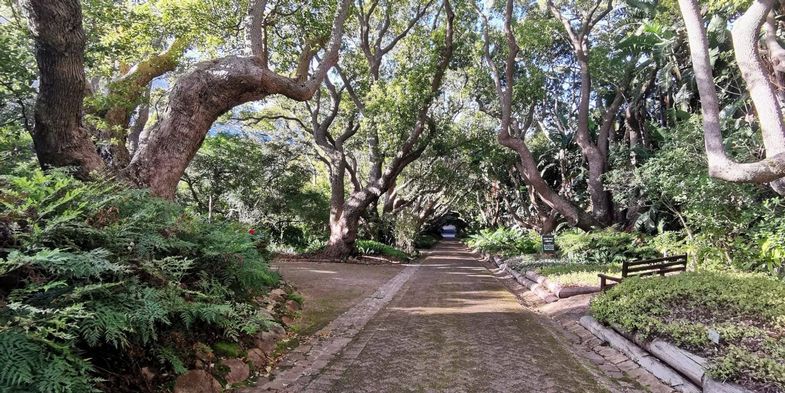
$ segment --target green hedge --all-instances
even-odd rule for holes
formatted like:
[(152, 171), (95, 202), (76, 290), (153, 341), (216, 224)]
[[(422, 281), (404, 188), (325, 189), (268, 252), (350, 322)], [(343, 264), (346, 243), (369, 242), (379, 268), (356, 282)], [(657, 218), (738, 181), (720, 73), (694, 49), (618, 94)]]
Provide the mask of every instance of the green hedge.
[[(660, 337), (710, 358), (709, 374), (718, 379), (736, 381), (754, 388), (775, 387), (780, 391), (785, 389), (785, 282), (760, 275), (748, 275), (724, 273), (692, 272), (669, 277), (639, 278), (628, 279), (595, 298), (591, 305), (593, 316), (603, 323), (617, 325), (629, 332), (635, 332), (647, 338)], [(719, 345), (710, 341), (707, 334), (710, 329), (719, 332), (722, 339)]]

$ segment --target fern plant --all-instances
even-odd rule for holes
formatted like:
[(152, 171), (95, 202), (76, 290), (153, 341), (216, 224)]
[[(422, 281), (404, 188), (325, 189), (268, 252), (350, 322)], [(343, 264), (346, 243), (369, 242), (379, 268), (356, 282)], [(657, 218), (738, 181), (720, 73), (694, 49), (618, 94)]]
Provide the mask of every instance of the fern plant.
[(269, 270), (266, 260), (244, 229), (233, 223), (210, 223), (170, 202), (151, 197), (141, 191), (123, 189), (110, 182), (83, 183), (60, 171), (45, 172), (20, 166), (18, 173), (0, 178), (0, 223), (11, 229), (11, 237), (0, 249), (0, 280), (11, 285), (0, 288), (0, 392), (95, 392), (99, 385), (112, 391), (113, 375), (134, 373), (138, 363), (151, 362), (171, 375), (183, 372), (194, 360), (191, 349), (194, 343), (221, 337), (240, 342), (272, 326), (271, 316), (252, 300), (278, 283), (278, 276)]

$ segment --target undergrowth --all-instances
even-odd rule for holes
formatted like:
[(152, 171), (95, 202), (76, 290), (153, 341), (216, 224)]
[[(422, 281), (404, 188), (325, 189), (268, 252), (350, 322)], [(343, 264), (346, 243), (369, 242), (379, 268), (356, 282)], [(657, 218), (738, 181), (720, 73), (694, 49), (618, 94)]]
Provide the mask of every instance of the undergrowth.
[[(785, 284), (779, 279), (758, 275), (711, 272), (691, 272), (669, 277), (629, 278), (595, 298), (591, 305), (592, 314), (600, 321), (641, 335), (645, 338), (661, 337), (709, 358), (710, 364), (708, 371), (715, 379), (735, 381), (756, 390), (785, 391)], [(721, 339), (718, 345), (709, 339), (709, 329), (718, 332)]]
[(411, 259), (410, 255), (405, 252), (394, 247), (377, 241), (362, 239), (361, 240), (357, 240), (356, 245), (359, 252), (364, 255), (382, 255), (404, 261)]
[(148, 196), (145, 192), (121, 188), (114, 182), (79, 182), (66, 173), (20, 167), (11, 175), (0, 177), (0, 369), (0, 392), (43, 392), (138, 391), (142, 388), (135, 381), (140, 365), (151, 365), (165, 376), (184, 372), (193, 360), (193, 343), (218, 339), (240, 342), (272, 325), (271, 316), (252, 300), (278, 283), (279, 277), (269, 270), (265, 259), (246, 230), (233, 223), (210, 223), (170, 202)]
[(562, 232), (556, 236), (556, 243), (560, 254), (566, 262), (603, 264), (610, 263), (620, 263), (626, 260), (653, 258), (659, 256), (658, 251), (645, 240), (640, 234), (617, 231), (612, 229), (590, 232), (586, 232), (576, 229)]
[(541, 242), (540, 237), (537, 233), (514, 228), (499, 227), (495, 229), (484, 229), (475, 234), (470, 236), (467, 242), (468, 246), (476, 250), (484, 252), (509, 256), (524, 254), (531, 254), (539, 252), (541, 248)]

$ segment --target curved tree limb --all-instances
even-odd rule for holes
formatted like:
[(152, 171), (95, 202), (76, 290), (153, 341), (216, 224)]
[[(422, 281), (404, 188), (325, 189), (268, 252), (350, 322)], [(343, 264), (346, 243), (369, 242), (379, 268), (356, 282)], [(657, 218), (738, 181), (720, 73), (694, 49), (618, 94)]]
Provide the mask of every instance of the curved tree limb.
[(343, 31), (343, 26), (350, 8), (350, 0), (342, 0), (336, 13), (326, 54), (311, 77), (306, 82), (277, 74), (270, 70), (257, 57), (246, 57), (230, 56), (198, 64), (193, 70), (178, 80), (171, 92), (169, 105), (157, 123), (150, 128), (137, 153), (123, 173), (132, 182), (140, 186), (149, 188), (153, 194), (169, 198), (173, 197), (180, 177), (195, 154), (213, 123), (221, 115), (237, 105), (258, 100), (275, 93), (299, 101), (306, 101), (314, 95), (331, 67), (337, 62)]
[[(708, 41), (699, 6), (696, 0), (679, 0), (679, 5), (687, 30), (691, 56), (700, 98), (703, 117), (703, 125), (706, 151), (710, 176), (731, 182), (752, 183), (768, 183), (779, 179), (785, 176), (785, 153), (779, 153), (751, 163), (739, 163), (728, 157), (724, 147), (720, 124), (719, 104), (708, 51)], [(766, 1), (756, 0), (751, 7), (767, 9)], [(755, 18), (749, 18), (746, 23), (756, 24)]]

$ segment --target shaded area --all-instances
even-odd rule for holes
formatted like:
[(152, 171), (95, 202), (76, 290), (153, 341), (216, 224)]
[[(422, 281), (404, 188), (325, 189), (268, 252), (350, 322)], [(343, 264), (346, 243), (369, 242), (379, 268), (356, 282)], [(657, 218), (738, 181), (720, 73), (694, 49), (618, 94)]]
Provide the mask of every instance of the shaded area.
[(371, 266), (354, 264), (282, 261), (274, 261), (270, 264), (278, 270), (285, 280), (293, 284), (303, 296), (305, 300), (301, 318), (297, 321), (296, 326), (301, 334), (310, 336), (356, 304), (370, 296), (382, 285), (401, 271), (404, 267), (400, 265)]

